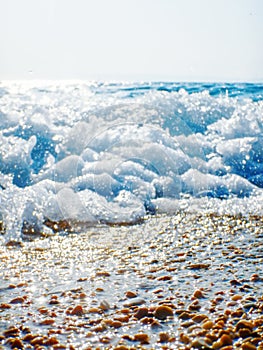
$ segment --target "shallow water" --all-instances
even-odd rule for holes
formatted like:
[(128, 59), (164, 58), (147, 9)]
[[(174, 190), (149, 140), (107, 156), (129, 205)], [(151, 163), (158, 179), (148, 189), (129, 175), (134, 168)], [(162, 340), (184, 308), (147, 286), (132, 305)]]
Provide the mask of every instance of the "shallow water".
[[(131, 226), (103, 226), (92, 228), (81, 234), (55, 235), (49, 238), (25, 242), (20, 247), (8, 246), (3, 248), (0, 253), (0, 316), (0, 336), (12, 326), (17, 328), (16, 338), (25, 339), (27, 332), (38, 337), (38, 343), (54, 337), (68, 349), (70, 345), (77, 349), (114, 348), (121, 344), (139, 349), (140, 342), (133, 338), (137, 334), (147, 334), (149, 343), (142, 344), (143, 348), (158, 349), (165, 345), (170, 349), (200, 348), (190, 345), (197, 341), (207, 341), (208, 334), (214, 334), (214, 342), (221, 337), (220, 331), (232, 329), (233, 349), (242, 349), (241, 344), (253, 340), (258, 344), (263, 341), (262, 297), (263, 231), (262, 217), (242, 217), (207, 215), (179, 215), (153, 217), (143, 224)], [(234, 334), (235, 326), (241, 320), (246, 320), (255, 324), (253, 334), (243, 339), (238, 333)], [(173, 316), (162, 320), (155, 316), (154, 311), (160, 305), (169, 306), (173, 311)], [(142, 319), (136, 317), (137, 307), (145, 307), (148, 311), (148, 318)], [(196, 321), (198, 317), (211, 321), (214, 328), (205, 330), (201, 321)], [(160, 332), (168, 333), (169, 341), (164, 344), (159, 343)], [(71, 313), (75, 306), (81, 306), (83, 311), (79, 316)], [(188, 345), (182, 342), (182, 334), (187, 335), (190, 340)], [(200, 299), (193, 296), (196, 290), (201, 291), (203, 295)], [(110, 322), (122, 319), (118, 329)], [(224, 319), (224, 326), (216, 326), (217, 321)], [(137, 296), (133, 298), (127, 297), (127, 292), (132, 292)], [(23, 340), (23, 344), (30, 349), (29, 340)], [(2, 345), (7, 346), (8, 337), (4, 337)], [(187, 321), (181, 316), (182, 312), (189, 316)], [(107, 306), (105, 311), (102, 304)]]
[(78, 223), (95, 225), (101, 223), (133, 223), (142, 220), (149, 214), (162, 213), (195, 212), (228, 214), (263, 215), (263, 84), (254, 84), (148, 83), (50, 82), (1, 82), (0, 90), (0, 212), (5, 228), (5, 240), (19, 240), (24, 227), (30, 227), (37, 232), (51, 233), (45, 222), (67, 221), (77, 229)]

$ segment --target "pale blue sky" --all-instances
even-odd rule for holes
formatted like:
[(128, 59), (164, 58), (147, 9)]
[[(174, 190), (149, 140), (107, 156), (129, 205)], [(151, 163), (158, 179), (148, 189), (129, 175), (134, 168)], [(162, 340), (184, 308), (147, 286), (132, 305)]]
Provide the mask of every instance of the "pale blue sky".
[(131, 80), (214, 81), (263, 81), (263, 0), (0, 0), (0, 79), (66, 79)]

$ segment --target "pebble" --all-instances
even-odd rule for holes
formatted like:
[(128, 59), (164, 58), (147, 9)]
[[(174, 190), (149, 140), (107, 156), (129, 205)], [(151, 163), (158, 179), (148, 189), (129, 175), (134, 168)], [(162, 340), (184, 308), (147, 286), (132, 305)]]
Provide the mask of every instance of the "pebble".
[(196, 349), (198, 349), (207, 350), (212, 349), (210, 345), (206, 343), (204, 339), (200, 338), (196, 338), (198, 339), (193, 340), (191, 344), (192, 347)]
[(170, 338), (169, 334), (165, 332), (160, 332), (159, 335), (159, 342), (164, 343), (168, 342)]
[(241, 347), (242, 350), (257, 350), (257, 347), (251, 343), (250, 342), (246, 342), (242, 344)]
[(125, 294), (127, 298), (135, 298), (139, 295), (135, 292), (129, 291), (128, 290)]
[(109, 277), (110, 275), (111, 274), (107, 271), (98, 271), (96, 274), (97, 277)]
[(230, 298), (234, 301), (242, 300), (243, 297), (240, 295), (236, 295), (238, 294), (234, 295)]
[(110, 309), (110, 305), (106, 300), (102, 300), (100, 303), (99, 307), (103, 310), (106, 311)]
[(194, 292), (193, 296), (196, 298), (201, 299), (199, 298), (204, 298), (204, 296), (203, 291), (202, 291), (199, 289), (198, 289)]
[(12, 349), (24, 349), (24, 347), (23, 343), (20, 339), (16, 338), (12, 339), (9, 340), (9, 344), (10, 344)]
[(198, 315), (193, 315), (192, 320), (197, 323), (199, 323), (203, 322), (203, 321), (208, 319), (208, 316), (203, 314), (196, 314)]
[(46, 319), (42, 321), (41, 320), (40, 325), (51, 325), (55, 323), (55, 320), (53, 319)]
[(183, 333), (180, 333), (179, 337), (181, 342), (185, 344), (189, 344), (191, 341), (189, 336)]
[(4, 336), (7, 337), (11, 336), (12, 337), (19, 334), (20, 331), (19, 330), (17, 327), (12, 326), (10, 327), (6, 330), (3, 333)]
[(239, 321), (236, 325), (236, 327), (235, 327), (237, 331), (242, 328), (247, 328), (251, 330), (253, 330), (253, 323), (249, 321), (243, 320)]
[(124, 315), (126, 316), (118, 316), (114, 317), (114, 321), (115, 320), (126, 323), (129, 321), (130, 317), (129, 315)]
[(52, 346), (58, 344), (59, 344), (59, 342), (56, 337), (51, 337), (47, 339), (44, 343), (45, 346)]
[(149, 311), (147, 307), (141, 307), (137, 309), (136, 310), (136, 311), (134, 315), (134, 317), (136, 317), (138, 319), (142, 319), (142, 318), (147, 316)]
[(122, 327), (122, 323), (119, 321), (116, 320), (111, 323), (111, 327), (116, 328), (116, 329)]
[(123, 307), (128, 307), (141, 305), (145, 303), (145, 300), (141, 298), (137, 297), (138, 298), (132, 298), (123, 304), (125, 306)]
[(12, 304), (15, 304), (24, 303), (25, 299), (22, 297), (17, 297), (13, 299), (9, 302)]
[(100, 314), (102, 312), (100, 308), (94, 307), (88, 309), (88, 313), (95, 313), (96, 315), (96, 313)]
[(212, 329), (214, 325), (214, 323), (210, 320), (207, 321), (202, 324), (202, 328), (206, 329), (207, 330)]
[(201, 305), (200, 305), (198, 300), (196, 300), (192, 302), (188, 307), (189, 310), (193, 311), (197, 311), (201, 309)]
[(233, 341), (231, 337), (227, 334), (223, 334), (220, 339), (220, 340), (222, 344), (222, 346), (231, 345), (232, 345)]
[(179, 314), (178, 318), (182, 320), (187, 320), (191, 318), (192, 318), (192, 314), (188, 311), (183, 311), (183, 312)]
[(134, 335), (134, 340), (136, 341), (138, 341), (142, 344), (149, 344), (150, 342), (150, 340), (148, 334), (144, 333), (139, 333)]
[(168, 306), (162, 305), (160, 306), (158, 306), (155, 311), (154, 314), (155, 317), (160, 320), (164, 320), (168, 317), (172, 317), (174, 315), (173, 312), (172, 308)]
[(80, 316), (84, 314), (84, 311), (82, 306), (80, 305), (75, 306), (71, 311), (70, 314), (73, 315)]
[(156, 279), (159, 281), (167, 281), (172, 280), (172, 276), (166, 275), (165, 276), (161, 276)]

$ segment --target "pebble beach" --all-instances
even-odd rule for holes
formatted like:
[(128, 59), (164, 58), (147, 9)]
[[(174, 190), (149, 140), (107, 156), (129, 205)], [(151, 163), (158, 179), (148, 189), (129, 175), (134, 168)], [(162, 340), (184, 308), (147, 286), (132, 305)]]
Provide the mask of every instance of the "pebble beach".
[(178, 213), (172, 216), (158, 216), (145, 219), (142, 223), (134, 225), (104, 225), (82, 228), (83, 232), (77, 233), (72, 230), (46, 237), (25, 232), (22, 241), (15, 243), (11, 241), (0, 247), (0, 349), (120, 349), (175, 349), (188, 350), (192, 349), (257, 350), (263, 349), (263, 227), (263, 218), (259, 216), (226, 215)]

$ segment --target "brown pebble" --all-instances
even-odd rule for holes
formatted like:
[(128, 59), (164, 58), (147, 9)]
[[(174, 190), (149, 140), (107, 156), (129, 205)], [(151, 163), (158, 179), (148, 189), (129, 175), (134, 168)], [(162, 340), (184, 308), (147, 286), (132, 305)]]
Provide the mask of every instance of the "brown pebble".
[(51, 300), (49, 302), (50, 305), (58, 305), (60, 303), (58, 299), (59, 298), (53, 298), (55, 297), (51, 298)]
[(37, 337), (39, 335), (29, 333), (27, 334), (23, 337), (23, 341), (29, 342), (33, 339)]
[(173, 311), (171, 307), (164, 305), (162, 305), (157, 307), (154, 313), (154, 315), (157, 319), (164, 320), (168, 317), (172, 317), (173, 315)]
[(220, 339), (220, 340), (222, 344), (222, 346), (231, 345), (232, 345), (233, 341), (231, 337), (227, 334), (223, 334)]
[(214, 323), (210, 320), (207, 321), (202, 324), (202, 328), (206, 329), (207, 330), (212, 329), (214, 325)]
[(238, 333), (240, 337), (244, 339), (249, 337), (250, 336), (252, 332), (251, 329), (247, 328), (241, 328)]
[(13, 299), (9, 302), (12, 304), (15, 304), (24, 303), (25, 299), (22, 297), (17, 297)]
[(112, 319), (105, 319), (103, 320), (104, 324), (111, 326), (111, 325), (113, 321)]
[(115, 320), (126, 323), (129, 321), (130, 317), (129, 315), (124, 315), (126, 316), (118, 316), (114, 317), (114, 321)]
[(147, 316), (148, 314), (148, 308), (146, 307), (141, 307), (137, 309), (134, 315), (134, 317), (136, 317), (138, 319), (142, 319), (142, 318)]
[(193, 348), (198, 349), (211, 349), (211, 346), (210, 348), (209, 344), (206, 343), (204, 339), (200, 338), (196, 338), (198, 339), (193, 340), (192, 344), (191, 344)]
[(70, 315), (74, 315), (79, 316), (83, 315), (84, 313), (83, 307), (80, 305), (75, 306), (72, 310), (71, 309)]
[(55, 320), (53, 319), (46, 319), (42, 321), (41, 320), (40, 325), (50, 325), (54, 324)]
[(181, 323), (181, 327), (188, 328), (196, 324), (195, 323), (195, 322), (191, 320), (186, 320), (188, 321), (183, 321), (185, 322)]
[(0, 303), (0, 309), (10, 309), (11, 307), (11, 305), (6, 303), (2, 303), (1, 305)]
[(124, 339), (130, 341), (134, 341), (134, 339), (131, 335), (127, 334), (123, 334), (125, 335), (122, 335), (122, 339)]
[(109, 344), (111, 342), (111, 338), (106, 336), (105, 336), (101, 338), (100, 337), (100, 342), (104, 344)]
[(193, 270), (198, 269), (207, 269), (211, 266), (208, 264), (198, 263), (200, 264), (191, 264), (188, 266), (186, 266), (190, 269), (195, 269)]
[(241, 347), (242, 350), (257, 350), (257, 347), (251, 343), (250, 342), (246, 342), (242, 344)]
[(159, 342), (164, 343), (169, 341), (170, 337), (168, 333), (164, 332), (160, 332), (159, 335)]
[(87, 296), (87, 294), (83, 292), (82, 291), (79, 295), (80, 300), (81, 299), (85, 299)]
[(139, 333), (134, 335), (134, 340), (136, 341), (138, 341), (142, 344), (149, 344), (150, 340), (149, 342), (149, 338), (148, 334), (144, 333)]
[(242, 328), (247, 328), (251, 330), (253, 330), (253, 323), (249, 321), (244, 320), (240, 320), (237, 324), (235, 328), (237, 329), (235, 330), (238, 330)]
[(141, 323), (146, 325), (150, 325), (154, 322), (154, 318), (150, 317), (144, 317), (140, 320), (141, 322)]
[(201, 299), (199, 298), (204, 298), (204, 296), (203, 292), (199, 289), (198, 289), (194, 292), (193, 296), (196, 298)]
[(189, 344), (191, 340), (190, 340), (189, 336), (183, 333), (180, 333), (179, 337), (181, 342), (185, 344)]
[(20, 339), (16, 338), (12, 339), (10, 339), (9, 344), (10, 344), (12, 349), (24, 349), (23, 343)]
[(127, 298), (134, 298), (138, 296), (136, 292), (129, 291), (128, 290), (125, 294)]
[(231, 311), (231, 316), (234, 318), (241, 318), (243, 316), (244, 312), (241, 308), (240, 310), (236, 310), (232, 312)]
[(234, 301), (237, 301), (242, 299), (243, 297), (241, 295), (235, 294), (237, 295), (234, 295), (230, 298)]
[(260, 276), (257, 274), (253, 274), (250, 279), (250, 281), (255, 282), (256, 282), (260, 280)]
[(101, 277), (109, 277), (110, 275), (111, 274), (107, 271), (98, 271), (96, 274), (96, 276)]
[(68, 348), (64, 345), (62, 344), (61, 344), (57, 344), (53, 345), (53, 350), (60, 350)]
[(93, 308), (88, 309), (88, 313), (99, 313), (100, 314), (102, 312), (100, 308), (95, 307), (91, 307)]
[(192, 318), (193, 321), (197, 323), (199, 323), (203, 322), (203, 321), (208, 319), (207, 315), (201, 314), (196, 314), (198, 315), (194, 315)]
[(263, 325), (263, 318), (259, 319), (255, 319), (253, 322), (254, 327), (258, 327)]
[(115, 346), (114, 350), (129, 350), (130, 348), (124, 345), (120, 345), (116, 347)]
[(30, 342), (30, 344), (34, 346), (39, 345), (43, 345), (45, 341), (45, 338), (41, 336), (36, 336), (38, 337), (34, 337)]
[(164, 275), (166, 276), (161, 276), (156, 279), (159, 281), (167, 281), (172, 280), (172, 277), (168, 275)]
[(12, 336), (12, 337), (19, 334), (20, 332), (18, 328), (13, 326), (10, 327), (2, 333), (6, 337)]
[(44, 315), (45, 314), (46, 314), (50, 311), (46, 308), (44, 307), (42, 307), (38, 309), (39, 313)]
[(185, 312), (180, 313), (178, 317), (179, 319), (183, 320), (187, 320), (191, 318), (191, 313), (187, 311), (183, 311)]
[(115, 320), (111, 323), (111, 327), (116, 328), (116, 329), (122, 327), (122, 323), (119, 321)]
[(196, 300), (189, 305), (188, 309), (193, 311), (197, 311), (201, 309), (201, 305), (199, 304), (198, 300)]
[(44, 343), (45, 346), (52, 346), (58, 344), (59, 342), (56, 337), (51, 337), (47, 339)]

